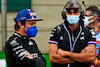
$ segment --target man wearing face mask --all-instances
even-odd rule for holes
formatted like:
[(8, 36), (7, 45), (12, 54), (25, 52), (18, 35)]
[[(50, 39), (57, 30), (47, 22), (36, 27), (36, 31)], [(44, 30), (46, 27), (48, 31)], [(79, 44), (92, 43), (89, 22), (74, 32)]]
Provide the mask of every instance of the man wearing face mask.
[(68, 67), (66, 66), (75, 67), (89, 67), (91, 62), (92, 63), (93, 63), (95, 59), (96, 48), (95, 35), (95, 31), (94, 33), (93, 29), (88, 29), (82, 26), (84, 25), (83, 22), (81, 14), (82, 9), (80, 4), (75, 0), (71, 0), (67, 2), (64, 8), (65, 16), (65, 21), (61, 24), (57, 26), (52, 30), (49, 42), (50, 43), (49, 50), (49, 58), (51, 63), (51, 67)]
[(5, 54), (8, 67), (46, 67), (46, 63), (45, 59), (42, 55), (37, 46), (37, 45), (33, 39), (30, 38), (32, 37), (36, 37), (36, 35), (38, 31), (36, 25), (36, 21), (44, 20), (41, 18), (36, 18), (36, 15), (33, 10), (29, 9), (21, 9), (23, 10), (19, 11), (15, 19), (14, 18), (15, 22), (15, 33), (6, 41), (5, 48)]
[[(97, 67), (100, 67), (100, 61), (99, 60), (100, 60), (100, 31), (99, 30), (100, 30), (99, 21), (100, 21), (100, 12), (99, 9), (96, 6), (90, 6), (86, 9), (86, 12), (85, 12), (85, 19), (83, 19), (84, 20), (84, 25), (90, 27), (95, 31), (95, 35), (96, 35), (96, 42), (97, 42), (97, 45), (96, 45), (96, 58), (98, 58), (97, 60), (95, 60), (94, 65), (96, 65), (94, 67), (97, 66)], [(93, 67), (92, 65), (91, 65)], [(98, 60), (99, 59), (99, 60)]]

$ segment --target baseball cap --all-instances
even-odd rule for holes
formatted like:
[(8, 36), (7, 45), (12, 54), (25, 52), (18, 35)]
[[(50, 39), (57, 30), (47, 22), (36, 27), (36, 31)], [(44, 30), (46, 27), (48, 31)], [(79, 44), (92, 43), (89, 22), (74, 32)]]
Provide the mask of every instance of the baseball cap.
[(42, 18), (36, 18), (36, 13), (34, 13), (34, 11), (30, 9), (23, 9), (19, 11), (15, 19), (15, 21), (16, 23), (22, 21), (30, 20), (39, 21), (44, 19)]

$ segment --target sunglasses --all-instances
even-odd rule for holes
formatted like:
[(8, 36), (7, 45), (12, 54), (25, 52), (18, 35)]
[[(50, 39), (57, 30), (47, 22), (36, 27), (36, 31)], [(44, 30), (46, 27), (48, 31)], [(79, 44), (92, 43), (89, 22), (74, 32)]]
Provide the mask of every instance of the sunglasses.
[(67, 12), (71, 14), (72, 13), (71, 10), (74, 10), (74, 13), (77, 13), (79, 8), (66, 8)]

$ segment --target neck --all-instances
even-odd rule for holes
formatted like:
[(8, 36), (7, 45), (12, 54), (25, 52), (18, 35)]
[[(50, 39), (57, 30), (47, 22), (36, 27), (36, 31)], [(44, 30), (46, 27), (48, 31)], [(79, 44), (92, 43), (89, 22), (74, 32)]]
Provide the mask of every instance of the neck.
[(95, 26), (94, 24), (94, 31), (97, 31), (99, 28), (99, 24), (98, 22)]
[(23, 36), (26, 36), (26, 34), (23, 30), (23, 29), (20, 28), (20, 29), (16, 31), (18, 33)]
[(99, 24), (97, 20), (96, 23), (95, 21), (93, 26), (95, 27), (93, 27), (94, 31), (97, 31), (99, 28)]
[(79, 22), (74, 25), (69, 24), (69, 25), (71, 29), (71, 31), (75, 30), (78, 26)]

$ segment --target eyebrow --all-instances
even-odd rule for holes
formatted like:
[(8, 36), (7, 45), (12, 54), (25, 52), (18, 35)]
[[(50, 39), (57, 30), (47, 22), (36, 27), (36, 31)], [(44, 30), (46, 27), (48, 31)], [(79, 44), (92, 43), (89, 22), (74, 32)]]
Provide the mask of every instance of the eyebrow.
[(35, 24), (37, 23), (31, 22), (28, 24)]

